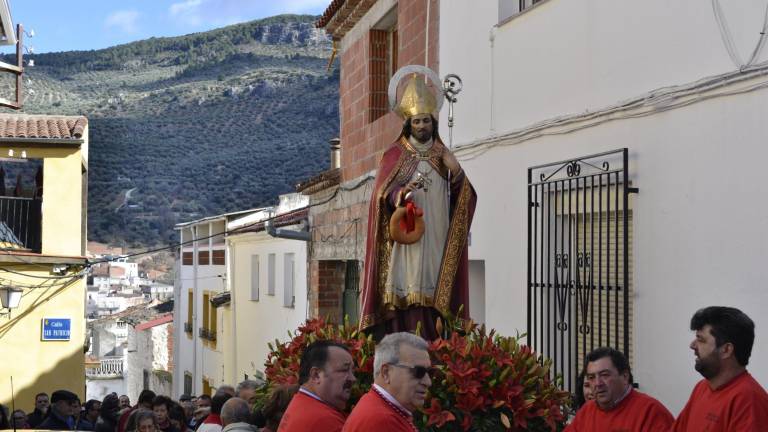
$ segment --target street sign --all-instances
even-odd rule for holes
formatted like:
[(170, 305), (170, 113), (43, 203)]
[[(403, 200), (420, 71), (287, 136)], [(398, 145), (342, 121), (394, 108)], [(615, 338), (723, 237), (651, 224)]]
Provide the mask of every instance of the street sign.
[(42, 323), (41, 341), (66, 341), (70, 340), (71, 324), (71, 319), (65, 318), (43, 318)]

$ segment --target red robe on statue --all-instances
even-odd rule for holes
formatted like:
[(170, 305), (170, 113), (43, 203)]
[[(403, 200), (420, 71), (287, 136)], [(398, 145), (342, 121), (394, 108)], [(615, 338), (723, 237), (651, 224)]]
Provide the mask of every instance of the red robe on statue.
[[(467, 240), (477, 199), (476, 193), (463, 171), (450, 181), (449, 226), (438, 278), (433, 297), (417, 302), (402, 304), (405, 299), (385, 298), (385, 289), (392, 249), (392, 241), (389, 234), (389, 221), (395, 209), (391, 200), (410, 180), (419, 165), (420, 155), (412, 149), (405, 137), (401, 135), (384, 154), (380, 163), (369, 208), (364, 280), (361, 303), (362, 307), (360, 329), (368, 329), (378, 336), (394, 332), (414, 330), (420, 321), (422, 328), (421, 335), (428, 340), (436, 338), (435, 322), (438, 317), (449, 313), (464, 319), (469, 317), (468, 247)], [(437, 137), (435, 143), (427, 153), (430, 165), (447, 181), (448, 171), (442, 162), (442, 151), (446, 148)]]
[(285, 411), (278, 428), (278, 432), (337, 432), (341, 430), (345, 422), (345, 415), (334, 407), (299, 391), (294, 396)]
[(373, 431), (396, 432), (414, 432), (417, 430), (413, 424), (411, 415), (404, 411), (385, 399), (375, 388), (373, 388), (361, 398), (351, 413), (341, 432), (369, 432)]

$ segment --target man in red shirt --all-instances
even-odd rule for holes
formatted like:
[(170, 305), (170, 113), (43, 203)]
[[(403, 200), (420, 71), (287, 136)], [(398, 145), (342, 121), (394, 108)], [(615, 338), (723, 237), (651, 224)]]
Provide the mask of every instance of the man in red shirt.
[(704, 378), (694, 388), (688, 402), (673, 425), (672, 432), (755, 432), (768, 430), (768, 395), (764, 389), (746, 370), (754, 341), (754, 323), (747, 315), (735, 308), (718, 306), (713, 306), (698, 310), (691, 319), (691, 329), (697, 334), (689, 346), (695, 353), (695, 368)]
[(300, 362), (299, 380), (300, 390), (295, 394), (282, 417), (278, 428), (278, 432), (339, 432), (343, 427), (346, 417), (343, 411), (350, 396), (351, 388), (356, 379), (354, 375), (354, 363), (351, 355), (345, 346), (331, 341), (316, 341), (309, 345), (302, 354)]
[(586, 358), (587, 366), (585, 379), (595, 399), (588, 401), (577, 413), (572, 423), (566, 428), (564, 432), (666, 432), (674, 420), (673, 416), (660, 402), (649, 396), (633, 389), (631, 382), (631, 372), (629, 364), (623, 353), (612, 348), (603, 347), (590, 352)]
[(371, 390), (361, 398), (350, 415), (342, 432), (366, 432), (375, 431), (398, 432), (416, 432), (412, 419), (412, 412), (423, 406), (427, 390), (431, 385), (430, 373), (432, 369), (426, 340), (411, 333), (401, 332), (387, 335), (376, 347), (374, 361), (374, 383)]

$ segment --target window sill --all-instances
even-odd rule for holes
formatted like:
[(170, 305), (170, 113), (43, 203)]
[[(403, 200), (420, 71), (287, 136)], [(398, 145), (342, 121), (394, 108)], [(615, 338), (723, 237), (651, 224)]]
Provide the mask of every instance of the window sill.
[(517, 13), (503, 19), (499, 21), (495, 27), (500, 27), (512, 21), (513, 21), (519, 17), (524, 15), (544, 4), (548, 3), (551, 0), (541, 0), (535, 4)]

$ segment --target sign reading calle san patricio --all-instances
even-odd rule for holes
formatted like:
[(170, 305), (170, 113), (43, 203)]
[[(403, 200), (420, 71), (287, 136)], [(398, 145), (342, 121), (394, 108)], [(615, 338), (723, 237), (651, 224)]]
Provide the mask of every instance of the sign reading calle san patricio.
[(41, 341), (66, 341), (70, 340), (71, 326), (71, 319), (67, 318), (43, 318), (42, 323)]

